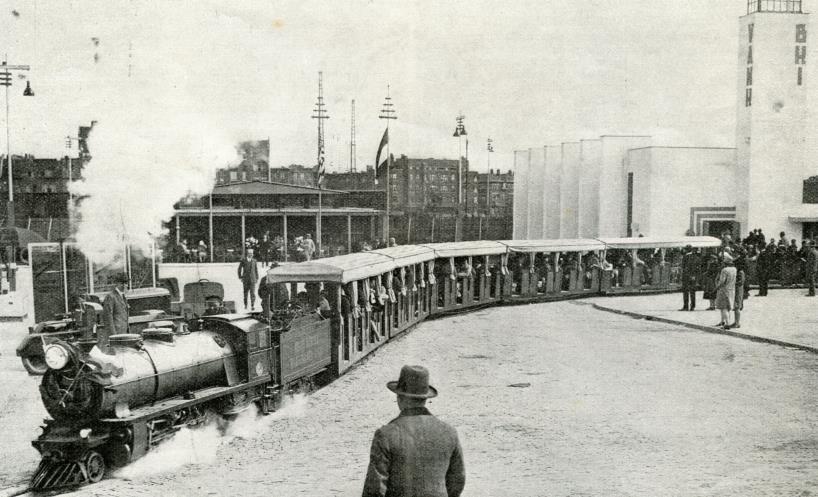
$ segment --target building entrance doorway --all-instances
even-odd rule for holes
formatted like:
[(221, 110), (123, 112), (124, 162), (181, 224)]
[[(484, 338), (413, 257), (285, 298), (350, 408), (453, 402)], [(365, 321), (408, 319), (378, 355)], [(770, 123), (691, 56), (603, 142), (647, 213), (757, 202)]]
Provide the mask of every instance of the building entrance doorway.
[(723, 234), (729, 234), (734, 241), (740, 236), (740, 224), (737, 222), (729, 220), (705, 220), (703, 223), (703, 235), (721, 238)]
[(818, 237), (818, 222), (803, 222), (802, 225), (802, 239), (808, 239), (815, 240), (816, 237)]

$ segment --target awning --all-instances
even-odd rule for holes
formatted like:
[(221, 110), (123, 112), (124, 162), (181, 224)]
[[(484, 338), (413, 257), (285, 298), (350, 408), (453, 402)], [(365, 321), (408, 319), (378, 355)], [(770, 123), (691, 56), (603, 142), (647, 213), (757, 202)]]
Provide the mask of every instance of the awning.
[(792, 211), (791, 211), (788, 218), (790, 222), (800, 223), (809, 222), (818, 222), (818, 204), (803, 204)]

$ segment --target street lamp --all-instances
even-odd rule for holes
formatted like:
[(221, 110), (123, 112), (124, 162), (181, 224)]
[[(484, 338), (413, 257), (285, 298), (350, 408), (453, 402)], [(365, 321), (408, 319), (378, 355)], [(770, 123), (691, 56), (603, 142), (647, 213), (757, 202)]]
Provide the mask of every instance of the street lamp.
[(459, 145), (458, 164), (458, 197), (457, 195), (458, 209), (462, 201), (462, 141), (461, 137), (467, 135), (463, 122), (466, 117), (461, 113), (456, 118), (457, 124), (453, 136), (458, 138)]
[[(9, 195), (7, 211), (7, 223), (10, 228), (15, 226), (13, 182), (12, 154), (10, 148), (10, 132), (9, 109), (9, 88), (12, 84), (12, 74), (17, 71), (29, 71), (31, 66), (25, 65), (9, 65), (5, 59), (0, 66), (0, 85), (5, 86), (6, 112), (7, 150), (7, 164)], [(27, 81), (26, 87), (23, 93), (24, 96), (34, 96), (34, 92), (31, 88), (30, 81)]]
[(462, 137), (467, 135), (463, 122), (465, 117), (461, 112), (456, 118), (457, 124), (453, 136), (458, 138), (459, 149), (458, 158), (458, 170), (457, 179), (458, 183), (456, 217), (455, 221), (455, 241), (462, 241), (462, 235), (463, 212), (462, 197), (463, 190), (462, 173)]
[(71, 155), (72, 153), (72, 143), (76, 141), (81, 155), (81, 151), (79, 146), (80, 138), (69, 135), (65, 137), (66, 148), (68, 151), (68, 182), (67, 186), (69, 197), (69, 208), (68, 212), (69, 220), (69, 226), (71, 225), (72, 213), (74, 206), (73, 199), (73, 195), (71, 191), (71, 186), (73, 182), (72, 159)]

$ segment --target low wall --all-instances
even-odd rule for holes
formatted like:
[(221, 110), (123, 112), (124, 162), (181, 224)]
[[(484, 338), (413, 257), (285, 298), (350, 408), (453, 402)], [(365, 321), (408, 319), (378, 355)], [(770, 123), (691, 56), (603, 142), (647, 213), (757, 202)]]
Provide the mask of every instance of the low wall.
[(30, 326), (34, 324), (34, 298), (33, 281), (31, 267), (27, 265), (17, 265), (15, 271), (15, 291), (8, 292), (0, 295), (0, 320), (5, 321), (22, 321), (25, 327)]

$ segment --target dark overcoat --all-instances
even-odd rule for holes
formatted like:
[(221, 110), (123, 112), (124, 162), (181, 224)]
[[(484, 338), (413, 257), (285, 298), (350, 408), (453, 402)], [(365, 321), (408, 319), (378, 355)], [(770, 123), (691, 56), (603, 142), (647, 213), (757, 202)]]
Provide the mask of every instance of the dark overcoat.
[(808, 276), (813, 274), (818, 273), (818, 251), (815, 247), (811, 247), (807, 252), (806, 259), (806, 264), (805, 271)]
[(244, 258), (240, 262), (238, 268), (238, 276), (246, 287), (255, 287), (255, 285), (258, 280), (258, 275), (257, 262), (255, 258), (250, 259)]
[(370, 459), (363, 491), (363, 497), (458, 497), (465, 486), (465, 472), (462, 451), (456, 430), (434, 416), (425, 408), (404, 409), (398, 417), (376, 431), (371, 448)]
[(695, 290), (696, 288), (701, 266), (699, 255), (694, 252), (690, 252), (683, 256), (681, 266), (681, 278), (682, 288), (686, 290)]
[(108, 339), (111, 335), (128, 333), (128, 322), (129, 308), (126, 297), (116, 289), (114, 289), (105, 296), (103, 303), (103, 328), (98, 331), (98, 346), (102, 351), (107, 353), (107, 348), (109, 343)]

